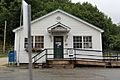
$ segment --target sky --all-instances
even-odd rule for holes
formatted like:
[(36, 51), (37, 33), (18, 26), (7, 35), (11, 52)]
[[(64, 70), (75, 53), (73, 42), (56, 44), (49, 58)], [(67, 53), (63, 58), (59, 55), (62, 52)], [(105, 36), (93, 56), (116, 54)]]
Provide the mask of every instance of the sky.
[(89, 2), (89, 3), (93, 4), (94, 7), (96, 5), (98, 9), (104, 13), (106, 15), (110, 17), (111, 17), (111, 18), (114, 24), (115, 22), (116, 24), (120, 22), (120, 0), (72, 0), (72, 2), (76, 3), (77, 2), (81, 2), (81, 3), (85, 2)]

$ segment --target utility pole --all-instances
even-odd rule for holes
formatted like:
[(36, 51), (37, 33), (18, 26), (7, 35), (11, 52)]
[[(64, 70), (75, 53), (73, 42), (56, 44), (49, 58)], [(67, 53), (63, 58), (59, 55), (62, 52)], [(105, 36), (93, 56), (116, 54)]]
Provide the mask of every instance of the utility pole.
[(29, 62), (29, 80), (33, 80), (32, 69), (32, 54), (31, 56), (32, 51), (32, 47), (31, 40), (32, 42), (31, 35), (31, 5), (28, 5), (28, 48)]
[(4, 32), (4, 38), (3, 49), (3, 54), (5, 54), (5, 50), (6, 40), (6, 31), (7, 21), (5, 19), (5, 23)]

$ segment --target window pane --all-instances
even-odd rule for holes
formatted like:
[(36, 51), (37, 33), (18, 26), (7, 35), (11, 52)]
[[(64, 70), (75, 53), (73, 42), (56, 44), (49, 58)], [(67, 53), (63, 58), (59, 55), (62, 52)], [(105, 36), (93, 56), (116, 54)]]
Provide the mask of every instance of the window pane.
[(83, 36), (83, 41), (84, 45), (83, 43), (84, 47), (85, 48), (92, 48), (92, 36)]
[[(28, 38), (25, 38), (24, 41), (24, 48), (28, 48)], [(33, 36), (31, 36), (32, 41), (31, 42), (33, 48)]]
[(76, 48), (82, 48), (82, 36), (73, 36), (73, 47)]
[(33, 36), (31, 36), (32, 41), (33, 43)]
[(43, 48), (43, 43), (35, 43), (35, 48)]
[(25, 43), (29, 42), (28, 41), (28, 38), (25, 38)]
[(28, 48), (28, 43), (25, 43), (24, 46), (24, 48)]
[(44, 48), (44, 36), (35, 36), (35, 48)]

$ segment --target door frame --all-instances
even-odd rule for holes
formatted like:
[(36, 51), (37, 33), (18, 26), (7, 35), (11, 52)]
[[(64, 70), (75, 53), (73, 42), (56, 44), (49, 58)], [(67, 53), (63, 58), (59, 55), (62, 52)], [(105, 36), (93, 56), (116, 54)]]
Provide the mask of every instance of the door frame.
[[(64, 36), (54, 36), (54, 38), (53, 42), (54, 40), (53, 44), (53, 48), (54, 52), (53, 50), (54, 54), (54, 60), (56, 58), (57, 59), (55, 55), (55, 38), (60, 37), (62, 40), (61, 44), (62, 42), (61, 46), (62, 44), (62, 51), (61, 55), (62, 55), (60, 59), (64, 57), (63, 53), (64, 51)], [(58, 57), (58, 59), (59, 59), (59, 58)]]

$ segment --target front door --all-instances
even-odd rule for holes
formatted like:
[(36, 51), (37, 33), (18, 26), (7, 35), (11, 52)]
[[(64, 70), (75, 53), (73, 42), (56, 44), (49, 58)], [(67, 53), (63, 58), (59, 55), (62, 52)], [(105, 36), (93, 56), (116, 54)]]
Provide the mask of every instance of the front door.
[(54, 58), (60, 59), (58, 58), (63, 58), (63, 36), (54, 36)]

